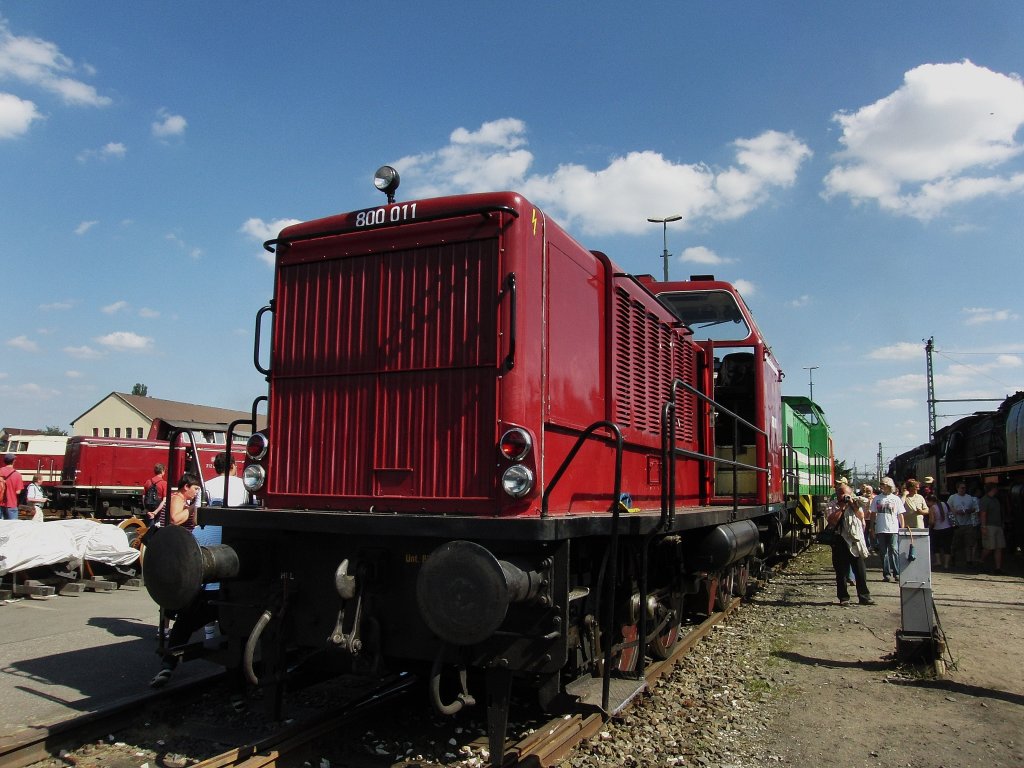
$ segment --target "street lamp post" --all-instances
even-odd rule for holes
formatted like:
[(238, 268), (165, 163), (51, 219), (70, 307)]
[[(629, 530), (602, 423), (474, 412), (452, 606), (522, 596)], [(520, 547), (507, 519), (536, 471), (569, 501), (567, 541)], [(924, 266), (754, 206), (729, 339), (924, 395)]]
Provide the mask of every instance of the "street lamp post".
[(669, 282), (669, 262), (670, 254), (667, 249), (667, 223), (677, 221), (682, 219), (682, 215), (674, 215), (664, 218), (648, 218), (647, 220), (652, 223), (663, 223), (663, 247), (664, 273), (664, 281)]
[(813, 394), (813, 371), (819, 368), (819, 366), (805, 366), (804, 369), (809, 371), (809, 378), (810, 400), (814, 403)]

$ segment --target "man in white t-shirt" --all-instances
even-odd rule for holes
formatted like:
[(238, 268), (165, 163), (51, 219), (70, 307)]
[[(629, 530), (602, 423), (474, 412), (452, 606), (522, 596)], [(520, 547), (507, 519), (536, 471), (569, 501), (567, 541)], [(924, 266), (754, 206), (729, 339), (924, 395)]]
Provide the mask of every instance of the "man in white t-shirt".
[(897, 545), (897, 534), (904, 525), (905, 509), (902, 500), (897, 495), (894, 481), (887, 476), (881, 479), (881, 493), (875, 496), (871, 503), (871, 509), (874, 515), (876, 544), (879, 550), (882, 560), (883, 582), (898, 578), (899, 568)]
[(966, 481), (957, 481), (957, 492), (949, 496), (947, 502), (952, 513), (954, 527), (952, 547), (954, 563), (959, 562), (964, 565), (975, 565), (978, 559), (979, 533), (980, 520), (978, 499), (967, 492)]
[(214, 459), (214, 465), (217, 475), (206, 481), (205, 485), (210, 498), (210, 505), (225, 505), (224, 494), (225, 473), (227, 475), (227, 489), (228, 493), (226, 506), (240, 506), (249, 503), (249, 495), (241, 478), (237, 477), (237, 471), (234, 459), (225, 453), (218, 453)]

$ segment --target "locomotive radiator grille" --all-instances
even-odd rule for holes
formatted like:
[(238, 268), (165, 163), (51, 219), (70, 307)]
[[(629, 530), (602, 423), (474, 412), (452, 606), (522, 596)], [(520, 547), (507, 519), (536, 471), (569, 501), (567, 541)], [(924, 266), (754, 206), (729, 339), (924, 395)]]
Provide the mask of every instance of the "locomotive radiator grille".
[(275, 356), (273, 363), (271, 437), (275, 449), (269, 493), (309, 497), (485, 498), (493, 494), (493, 462), (483, 461), (493, 453), (497, 370), (497, 240), (480, 240), (363, 256), (336, 258), (281, 267), (275, 316)]

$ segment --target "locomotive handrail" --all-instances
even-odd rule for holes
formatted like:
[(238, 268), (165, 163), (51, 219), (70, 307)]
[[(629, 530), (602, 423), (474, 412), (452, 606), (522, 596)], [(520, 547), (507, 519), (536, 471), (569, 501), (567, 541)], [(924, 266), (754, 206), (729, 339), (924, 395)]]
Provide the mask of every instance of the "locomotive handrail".
[[(261, 365), (259, 357), (261, 338), (261, 321), (262, 317), (265, 313), (274, 311), (274, 303), (272, 299), (270, 302), (259, 310), (256, 317), (256, 323), (254, 341), (254, 357), (253, 357), (255, 368), (266, 377), (270, 377), (270, 369)], [(255, 432), (255, 423), (253, 423), (254, 430)]]
[[(239, 419), (232, 422), (228, 425), (226, 440), (226, 452), (229, 460), (233, 461), (232, 449), (234, 433), (235, 428), (242, 424), (250, 424), (252, 429), (250, 433), (255, 434), (257, 431), (257, 405), (262, 401), (268, 401), (268, 396), (259, 396), (253, 402), (251, 410), (251, 415), (249, 419)], [(228, 480), (225, 474), (224, 481), (224, 493), (222, 505), (229, 508)]]
[(591, 438), (596, 429), (605, 428), (614, 434), (616, 452), (612, 509), (612, 520), (608, 553), (608, 567), (605, 572), (610, 575), (605, 585), (605, 601), (602, 632), (605, 643), (605, 652), (602, 682), (602, 710), (607, 711), (609, 702), (612, 659), (612, 644), (618, 555), (618, 531), (621, 506), (620, 502), (623, 444), (623, 437), (620, 429), (614, 422), (603, 420), (592, 424), (582, 433), (548, 484), (542, 497), (541, 517), (547, 517), (550, 494), (578, 453), (585, 441)]
[(516, 209), (506, 205), (491, 205), (453, 211), (440, 212), (436, 214), (405, 219), (397, 221), (388, 221), (373, 225), (343, 228), (313, 232), (286, 238), (277, 238), (265, 241), (262, 246), (270, 253), (275, 253), (275, 247), (282, 244), (287, 245), (297, 242), (345, 234), (357, 231), (361, 232), (391, 227), (428, 222), (477, 214), (486, 216), (492, 213), (507, 213), (518, 219), (520, 214)]
[[(677, 390), (682, 389), (710, 404), (716, 411), (733, 417), (733, 456), (732, 460), (675, 447), (675, 418), (671, 419), (667, 431), (663, 421), (663, 455), (662, 460), (663, 468), (667, 466), (669, 491), (667, 499), (663, 490), (663, 502), (668, 501), (668, 526), (674, 521), (675, 511), (675, 461), (676, 457), (693, 458), (733, 468), (733, 511), (738, 511), (738, 485), (736, 481), (736, 473), (739, 468), (767, 474), (768, 469), (735, 460), (738, 437), (738, 430), (740, 422), (762, 437), (767, 438), (767, 432), (758, 427), (681, 379), (675, 378), (671, 384), (669, 402), (673, 413), (675, 409)], [(663, 420), (670, 415), (667, 409), (663, 409)], [(666, 430), (671, 437), (671, 444), (665, 436)], [(663, 507), (663, 520), (665, 512)]]
[[(783, 462), (783, 486), (789, 495), (794, 496), (799, 495), (800, 491), (800, 476), (797, 449), (791, 444), (785, 442), (782, 446)], [(810, 479), (810, 461), (808, 461), (809, 477)]]
[(510, 371), (514, 368), (516, 351), (517, 304), (516, 274), (511, 271), (506, 277), (504, 285), (498, 299), (499, 304), (507, 293), (510, 297), (509, 314), (508, 349), (503, 366), (506, 372)]

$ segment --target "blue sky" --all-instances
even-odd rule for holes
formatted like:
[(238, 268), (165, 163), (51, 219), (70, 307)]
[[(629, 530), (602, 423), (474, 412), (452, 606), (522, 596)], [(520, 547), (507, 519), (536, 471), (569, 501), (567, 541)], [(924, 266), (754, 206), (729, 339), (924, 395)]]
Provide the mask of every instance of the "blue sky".
[[(1019, 283), (1024, 203), (1024, 4), (1018, 2), (698, 3), (554, 3), (0, 2), (0, 223), (6, 240), (1, 271), (6, 321), (0, 335), (0, 425), (31, 428), (68, 423), (108, 393), (144, 381), (152, 396), (245, 409), (266, 386), (251, 364), (254, 315), (272, 294), (272, 271), (260, 243), (285, 223), (379, 204), (369, 179), (381, 163), (396, 164), (404, 180), (399, 196), (512, 188), (527, 194), (588, 247), (603, 250), (629, 272), (661, 274), (662, 230), (646, 218), (683, 214), (667, 231), (673, 277), (705, 272), (739, 283), (786, 372), (785, 393), (806, 395), (812, 365), (815, 392), (836, 432), (837, 455), (873, 467), (879, 442), (887, 458), (927, 439), (924, 338), (935, 336), (937, 398), (1001, 397), (1024, 387), (1024, 344)], [(995, 405), (948, 403), (938, 413), (958, 414)]]

